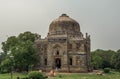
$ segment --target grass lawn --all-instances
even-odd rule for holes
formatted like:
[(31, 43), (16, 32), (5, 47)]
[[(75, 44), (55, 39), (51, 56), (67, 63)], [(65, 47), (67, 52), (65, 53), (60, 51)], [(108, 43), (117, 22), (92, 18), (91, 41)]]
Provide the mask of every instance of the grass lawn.
[[(49, 79), (120, 79), (120, 73), (118, 72), (110, 72), (112, 73), (101, 75), (97, 75), (94, 73), (60, 73), (56, 75), (58, 76), (54, 77), (50, 77)], [(11, 78), (10, 73), (8, 74), (0, 74), (0, 79), (10, 79)], [(26, 76), (28, 74), (18, 73), (14, 73), (13, 77), (14, 75), (13, 79), (16, 79), (17, 75), (18, 76), (21, 78)]]
[(52, 79), (120, 79), (120, 73), (118, 72), (110, 72), (112, 73), (101, 75), (97, 75), (94, 73), (70, 73), (66, 74), (68, 73), (64, 74), (66, 73), (62, 74), (64, 73), (58, 74), (58, 76), (49, 78)]
[[(0, 74), (0, 79), (11, 79), (11, 74), (9, 73), (5, 74)], [(18, 73), (13, 73), (13, 79), (15, 79), (19, 76), (21, 78), (26, 76), (28, 74)]]

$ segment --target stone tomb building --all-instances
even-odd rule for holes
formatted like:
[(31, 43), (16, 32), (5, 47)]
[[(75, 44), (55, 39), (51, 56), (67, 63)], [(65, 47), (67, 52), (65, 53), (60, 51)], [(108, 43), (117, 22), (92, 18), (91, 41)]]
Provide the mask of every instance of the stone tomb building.
[(84, 39), (83, 35), (80, 30), (80, 26), (79, 23), (65, 14), (63, 14), (57, 19), (52, 21), (49, 27), (49, 31), (47, 37), (44, 39), (41, 38), (41, 37), (35, 41), (35, 43), (38, 49), (38, 59), (40, 60), (36, 68), (45, 71), (49, 71), (55, 69), (56, 71), (56, 69), (61, 72), (86, 72), (91, 71), (91, 67), (90, 62), (91, 62), (90, 51), (90, 37), (86, 32), (86, 35)]

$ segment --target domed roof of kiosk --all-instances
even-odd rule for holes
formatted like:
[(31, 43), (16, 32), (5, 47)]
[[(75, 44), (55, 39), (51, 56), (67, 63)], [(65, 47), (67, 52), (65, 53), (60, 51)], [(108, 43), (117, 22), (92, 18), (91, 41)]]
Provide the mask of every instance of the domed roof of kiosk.
[(49, 33), (50, 35), (55, 34), (62, 33), (60, 34), (65, 33), (77, 33), (78, 32), (79, 33), (80, 32), (80, 28), (79, 23), (65, 14), (62, 14), (60, 17), (52, 21), (49, 27)]

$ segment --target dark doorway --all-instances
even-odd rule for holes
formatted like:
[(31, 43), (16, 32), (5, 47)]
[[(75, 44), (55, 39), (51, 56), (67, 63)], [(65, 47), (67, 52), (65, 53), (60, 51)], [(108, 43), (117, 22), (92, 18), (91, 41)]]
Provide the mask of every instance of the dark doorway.
[(47, 65), (47, 58), (45, 58), (44, 61), (44, 65)]
[(69, 65), (72, 65), (72, 58), (70, 58), (69, 61)]
[(57, 68), (61, 68), (61, 59), (60, 58), (56, 58), (55, 61), (55, 67)]

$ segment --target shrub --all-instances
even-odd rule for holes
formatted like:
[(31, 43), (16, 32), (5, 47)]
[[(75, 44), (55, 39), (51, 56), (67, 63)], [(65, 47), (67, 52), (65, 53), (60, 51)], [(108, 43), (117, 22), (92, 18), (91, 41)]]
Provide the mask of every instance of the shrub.
[(104, 73), (109, 73), (110, 72), (110, 68), (104, 68)]
[(1, 69), (0, 73), (2, 74), (9, 73), (10, 73), (10, 70), (6, 69)]
[(45, 79), (42, 73), (41, 73), (37, 71), (32, 71), (28, 73), (28, 77), (34, 79)]

